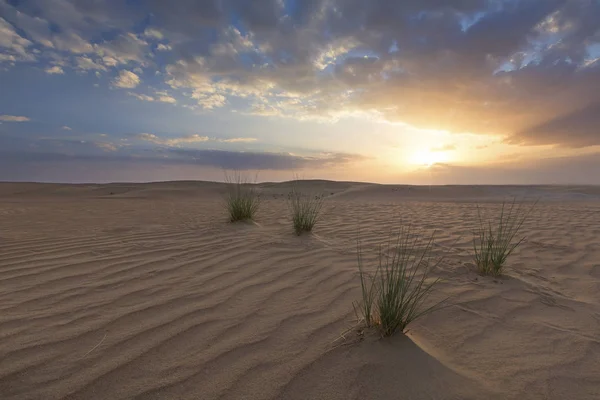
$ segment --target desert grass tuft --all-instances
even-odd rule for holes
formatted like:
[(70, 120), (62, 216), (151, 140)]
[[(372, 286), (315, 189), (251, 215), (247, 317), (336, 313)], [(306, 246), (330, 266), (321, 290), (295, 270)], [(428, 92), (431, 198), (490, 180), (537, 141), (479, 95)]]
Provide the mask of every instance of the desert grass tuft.
[(295, 183), (293, 184), (292, 189), (288, 196), (288, 204), (292, 220), (294, 231), (296, 235), (300, 235), (305, 232), (311, 232), (319, 219), (324, 202), (324, 195), (320, 194), (314, 195), (301, 192)]
[(260, 196), (255, 186), (247, 180), (249, 179), (237, 172), (232, 175), (226, 174), (227, 190), (225, 201), (225, 206), (230, 222), (253, 220), (260, 206)]
[(434, 259), (432, 252), (434, 240), (433, 234), (425, 239), (420, 235), (415, 234), (410, 226), (400, 228), (395, 241), (390, 240), (385, 251), (380, 246), (379, 261), (374, 273), (370, 274), (365, 271), (361, 248), (358, 245), (358, 264), (362, 295), (362, 301), (355, 305), (355, 312), (360, 313), (367, 327), (377, 327), (382, 336), (390, 336), (397, 332), (404, 332), (410, 323), (427, 314), (436, 310), (442, 305), (443, 301), (427, 305), (429, 296), (440, 278), (430, 279), (430, 272), (442, 262), (441, 258)]
[(478, 213), (478, 226), (474, 234), (473, 242), (475, 263), (479, 271), (483, 275), (489, 275), (498, 276), (502, 274), (507, 260), (512, 253), (524, 240), (526, 236), (520, 236), (519, 233), (527, 218), (537, 203), (537, 201), (527, 209), (524, 202), (517, 203), (515, 198), (510, 204), (503, 202), (501, 208), (499, 216), (487, 219), (482, 216), (479, 206), (477, 207)]

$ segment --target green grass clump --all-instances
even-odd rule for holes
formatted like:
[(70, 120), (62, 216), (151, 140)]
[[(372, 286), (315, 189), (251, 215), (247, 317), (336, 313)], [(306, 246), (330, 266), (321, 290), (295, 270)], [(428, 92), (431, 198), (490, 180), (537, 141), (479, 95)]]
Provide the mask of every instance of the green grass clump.
[(256, 188), (253, 184), (249, 183), (247, 178), (238, 173), (231, 176), (226, 174), (226, 180), (228, 188), (225, 200), (225, 205), (230, 222), (253, 220), (260, 206), (260, 196)]
[(362, 295), (362, 302), (354, 305), (368, 327), (377, 327), (382, 336), (390, 336), (399, 331), (403, 332), (411, 322), (439, 308), (442, 302), (438, 302), (432, 305), (426, 305), (428, 298), (440, 278), (429, 279), (430, 272), (442, 261), (438, 257), (435, 261), (432, 256), (433, 240), (433, 234), (425, 240), (419, 235), (414, 235), (409, 225), (400, 229), (394, 245), (389, 242), (385, 253), (380, 246), (378, 265), (372, 275), (365, 272), (360, 244), (358, 248), (358, 264)]
[(294, 231), (297, 235), (301, 235), (304, 232), (311, 232), (318, 221), (320, 216), (324, 201), (324, 195), (320, 194), (316, 195), (306, 194), (302, 193), (298, 188), (294, 186), (288, 196), (288, 203), (293, 225)]
[(477, 207), (479, 224), (474, 234), (473, 242), (475, 263), (479, 271), (482, 275), (490, 275), (497, 276), (501, 275), (504, 269), (506, 261), (511, 254), (523, 241), (526, 237), (518, 235), (521, 229), (528, 216), (535, 206), (536, 202), (529, 208), (525, 208), (524, 203), (518, 203), (514, 200), (509, 206), (503, 201), (499, 216), (495, 218), (487, 219), (483, 218), (479, 206)]

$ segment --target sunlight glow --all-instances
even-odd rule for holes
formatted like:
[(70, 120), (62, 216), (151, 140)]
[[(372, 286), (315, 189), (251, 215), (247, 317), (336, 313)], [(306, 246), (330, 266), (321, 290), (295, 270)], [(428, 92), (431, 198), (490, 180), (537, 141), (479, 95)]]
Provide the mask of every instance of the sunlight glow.
[(409, 161), (411, 164), (416, 165), (429, 167), (437, 163), (447, 162), (449, 159), (447, 152), (432, 151), (427, 149), (415, 152), (410, 158)]

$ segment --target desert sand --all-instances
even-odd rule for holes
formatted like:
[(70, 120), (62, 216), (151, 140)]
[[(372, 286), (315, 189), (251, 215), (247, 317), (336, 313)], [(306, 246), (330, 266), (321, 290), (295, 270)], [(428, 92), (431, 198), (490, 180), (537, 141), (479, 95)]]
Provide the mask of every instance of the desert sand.
[[(294, 236), (287, 212), (286, 197), (290, 184), (260, 184), (263, 202), (255, 223), (229, 224), (222, 208), (223, 184), (200, 182), (137, 184), (77, 185), (0, 183), (0, 399), (497, 399), (600, 399), (600, 188), (555, 186), (471, 186), (417, 187), (317, 181), (303, 182), (304, 189), (328, 195), (323, 217), (312, 235)], [(367, 331), (362, 337), (352, 328), (356, 321), (352, 303), (360, 298), (356, 259), (357, 228), (365, 252), (372, 255), (399, 221), (408, 222), (426, 231), (436, 230), (436, 252), (447, 256), (433, 274), (443, 279), (430, 300), (448, 298), (448, 306), (415, 322), (406, 334), (383, 339)], [(482, 277), (473, 269), (471, 233), (476, 223), (476, 203), (486, 210), (497, 209), (502, 200), (514, 196), (541, 199), (522, 230), (528, 238), (509, 259), (506, 277)]]

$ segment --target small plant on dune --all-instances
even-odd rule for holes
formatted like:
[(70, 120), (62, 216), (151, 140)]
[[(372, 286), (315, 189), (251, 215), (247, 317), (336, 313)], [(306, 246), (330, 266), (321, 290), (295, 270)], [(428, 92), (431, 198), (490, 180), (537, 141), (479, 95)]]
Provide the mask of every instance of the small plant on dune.
[(260, 205), (260, 196), (255, 186), (248, 181), (247, 177), (243, 176), (239, 173), (231, 175), (226, 174), (227, 191), (225, 199), (225, 205), (229, 218), (231, 222), (253, 220)]
[(297, 235), (301, 235), (304, 232), (311, 232), (319, 219), (324, 200), (324, 195), (320, 194), (315, 195), (302, 193), (294, 183), (292, 189), (288, 196), (288, 204), (293, 224), (294, 231)]
[(442, 262), (440, 258), (433, 260), (432, 251), (434, 239), (433, 235), (426, 239), (414, 234), (410, 226), (401, 228), (393, 245), (390, 239), (385, 253), (380, 246), (379, 261), (374, 273), (370, 274), (365, 271), (360, 244), (358, 248), (358, 264), (362, 295), (362, 302), (355, 304), (355, 310), (361, 314), (365, 324), (369, 327), (373, 326), (378, 328), (382, 336), (390, 336), (399, 331), (403, 332), (410, 323), (423, 316), (438, 309), (444, 301), (426, 305), (428, 298), (440, 278), (430, 279), (430, 272)]
[(519, 236), (519, 232), (530, 213), (536, 205), (537, 201), (528, 209), (525, 208), (524, 203), (518, 203), (514, 200), (508, 206), (504, 201), (501, 206), (500, 215), (495, 219), (484, 219), (478, 205), (478, 226), (474, 234), (473, 242), (475, 263), (480, 273), (484, 275), (489, 275), (498, 276), (502, 274), (507, 260), (514, 250), (522, 243), (525, 238), (524, 236)]

